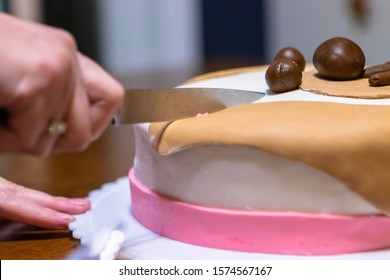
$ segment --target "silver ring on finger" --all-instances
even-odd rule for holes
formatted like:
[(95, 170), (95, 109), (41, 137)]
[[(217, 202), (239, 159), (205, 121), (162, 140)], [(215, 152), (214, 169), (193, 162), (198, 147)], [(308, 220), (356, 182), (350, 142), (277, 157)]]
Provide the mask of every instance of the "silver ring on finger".
[(53, 120), (51, 121), (50, 121), (47, 129), (48, 133), (53, 136), (58, 136), (63, 134), (66, 133), (67, 127), (66, 123), (63, 121)]

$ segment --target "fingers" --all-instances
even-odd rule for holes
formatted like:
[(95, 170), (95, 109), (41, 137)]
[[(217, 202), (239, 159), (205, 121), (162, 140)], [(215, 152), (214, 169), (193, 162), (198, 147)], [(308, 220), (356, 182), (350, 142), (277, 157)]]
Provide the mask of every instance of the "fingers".
[[(30, 84), (26, 85), (26, 90), (34, 90), (35, 96), (30, 91), (28, 96), (33, 96), (34, 105), (27, 108), (20, 109), (19, 113), (15, 115), (15, 120), (19, 120), (20, 124), (14, 124), (13, 127), (21, 127), (26, 136), (25, 127), (28, 126), (35, 130), (36, 135), (25, 140), (30, 144), (24, 145), (24, 151), (35, 155), (46, 156), (50, 155), (56, 144), (59, 136), (48, 133), (48, 126), (54, 121), (62, 121), (65, 119), (72, 102), (75, 98), (76, 91), (79, 87), (78, 73), (77, 66), (76, 47), (70, 44), (68, 48), (58, 51), (57, 56), (53, 58), (50, 63), (50, 59), (45, 59), (45, 63), (41, 66), (37, 63), (40, 71), (36, 71), (45, 77), (41, 83), (37, 85), (32, 84), (40, 80), (35, 75), (31, 80)], [(45, 100), (39, 102), (40, 98)]]
[(71, 102), (65, 117), (63, 120), (66, 124), (66, 132), (58, 137), (51, 154), (59, 154), (69, 152), (78, 152), (83, 150), (87, 148), (92, 141), (92, 126), (89, 113), (90, 109), (89, 101), (86, 92), (82, 87), (80, 82), (76, 87), (73, 100)]
[(66, 133), (55, 137), (47, 133), (47, 125), (34, 149), (33, 153), (45, 156), (70, 152), (78, 152), (84, 150), (103, 133), (108, 124), (110, 123), (123, 98), (124, 90), (122, 86), (93, 61), (78, 53), (78, 75), (74, 80), (72, 91), (72, 97), (65, 113), (60, 112), (57, 116), (64, 116), (55, 118), (62, 121), (66, 124)]
[[(78, 53), (76, 43), (72, 35), (63, 30), (35, 23), (20, 20), (0, 13), (0, 36), (4, 38), (0, 52), (0, 60), (5, 67), (0, 67), (0, 108), (5, 109), (8, 117), (6, 125), (0, 126), (0, 152), (9, 151), (20, 151), (43, 156), (67, 152), (79, 151), (84, 149), (102, 133), (112, 117), (123, 95), (123, 88), (99, 66), (94, 62)], [(60, 136), (47, 133), (48, 126), (53, 121), (59, 121), (66, 122), (67, 128), (66, 133)]]
[(97, 64), (87, 57), (81, 54), (78, 54), (81, 71), (81, 77), (84, 89), (87, 93), (90, 104), (90, 115), (92, 130), (92, 139), (95, 140), (99, 137), (106, 127), (112, 120), (112, 118), (124, 96), (124, 90), (121, 84), (114, 79)]
[(37, 24), (24, 22), (7, 16), (1, 16), (1, 22), (0, 35), (4, 35), (4, 40), (0, 53), (0, 60), (8, 67), (0, 69), (0, 106), (7, 111), (7, 123), (0, 128), (0, 151), (21, 151), (39, 155), (49, 153), (56, 141), (51, 137), (47, 137), (47, 127), (50, 121), (63, 119), (69, 104), (73, 97), (75, 84), (78, 73), (77, 66), (76, 45), (72, 36), (67, 32)]
[[(123, 96), (123, 87), (93, 61), (78, 53), (76, 43), (72, 35), (63, 30), (34, 23), (23, 21), (0, 13), (0, 36), (4, 38), (0, 52), (0, 60), (5, 67), (0, 67), (0, 108), (6, 110), (8, 119), (5, 126), (0, 125), (0, 152), (10, 151), (11, 152), (20, 151), (43, 156), (54, 154), (84, 150), (89, 144), (100, 136), (110, 121)], [(54, 121), (66, 122), (67, 129), (66, 133), (59, 136), (48, 133), (48, 125)]]
[(86, 148), (89, 144), (100, 136), (111, 121), (114, 114), (123, 98), (124, 90), (122, 86), (93, 61), (78, 53), (78, 60), (80, 72), (80, 81), (76, 86), (75, 94), (68, 111), (66, 117), (67, 130), (66, 134), (59, 138), (54, 148), (52, 153), (56, 154), (68, 152), (80, 151)]
[(58, 229), (67, 228), (68, 224), (74, 219), (72, 215), (83, 213), (91, 208), (88, 200), (79, 198), (71, 199), (51, 196), (42, 192), (30, 189), (17, 185), (2, 178), (0, 178), (0, 216), (12, 220), (45, 228), (54, 228)]

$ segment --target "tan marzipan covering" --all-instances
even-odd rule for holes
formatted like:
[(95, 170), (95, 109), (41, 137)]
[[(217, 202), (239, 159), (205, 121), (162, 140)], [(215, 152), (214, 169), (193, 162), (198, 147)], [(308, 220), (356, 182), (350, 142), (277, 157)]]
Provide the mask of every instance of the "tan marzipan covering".
[(346, 97), (367, 99), (390, 98), (390, 87), (386, 86), (379, 87), (375, 87), (369, 86), (368, 78), (364, 78), (360, 79), (345, 81), (337, 81), (327, 80), (319, 77), (316, 70), (312, 70), (303, 73), (302, 85), (299, 87), (303, 90), (309, 91), (315, 93), (324, 95)]
[(198, 145), (244, 145), (265, 151), (286, 158), (296, 160), (317, 168), (341, 180), (352, 190), (380, 209), (386, 214), (390, 216), (390, 106), (358, 105), (322, 102), (287, 101), (250, 104), (233, 107), (204, 116), (185, 119), (169, 123), (152, 123), (149, 130), (155, 149), (162, 154), (167, 154)]

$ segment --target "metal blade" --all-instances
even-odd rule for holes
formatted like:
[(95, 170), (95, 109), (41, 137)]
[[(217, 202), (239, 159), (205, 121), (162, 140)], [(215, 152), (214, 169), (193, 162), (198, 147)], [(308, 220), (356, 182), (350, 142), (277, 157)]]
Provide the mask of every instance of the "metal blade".
[(199, 114), (215, 112), (231, 106), (242, 104), (252, 103), (266, 95), (264, 93), (251, 91), (231, 89), (211, 88), (171, 88), (167, 89), (130, 89), (126, 90), (124, 101), (114, 121), (114, 125), (149, 122), (170, 121), (189, 117), (193, 117)]

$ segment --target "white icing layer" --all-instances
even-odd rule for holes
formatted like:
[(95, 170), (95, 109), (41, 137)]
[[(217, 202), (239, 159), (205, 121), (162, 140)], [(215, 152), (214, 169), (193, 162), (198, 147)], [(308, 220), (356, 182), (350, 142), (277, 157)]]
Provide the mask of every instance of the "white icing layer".
[[(257, 210), (286, 211), (359, 215), (380, 213), (377, 209), (344, 186), (343, 183), (321, 171), (302, 163), (272, 155), (262, 151), (247, 147), (237, 146), (221, 146), (215, 145), (196, 147), (168, 155), (157, 154), (150, 146), (148, 132), (148, 124), (135, 125), (136, 145), (136, 152), (134, 164), (135, 174), (141, 182), (156, 192), (180, 200), (206, 206), (238, 209)], [(208, 87), (231, 88), (267, 92), (266, 96), (257, 102), (294, 101), (326, 101), (330, 102), (390, 105), (390, 99), (358, 99), (324, 96), (298, 90), (280, 94), (270, 94), (264, 79), (264, 72), (258, 71), (211, 79), (185, 85), (187, 87)]]

